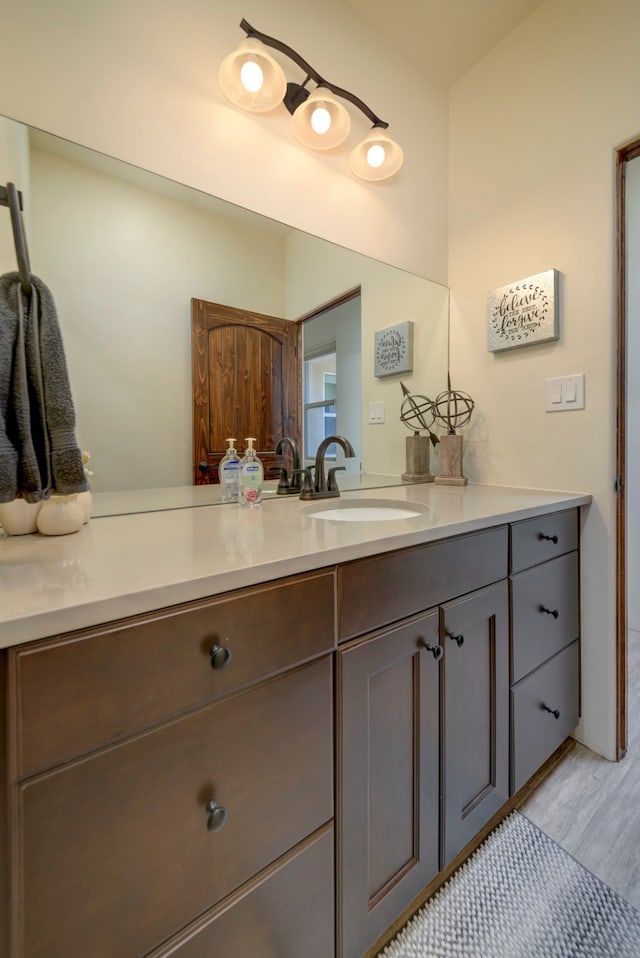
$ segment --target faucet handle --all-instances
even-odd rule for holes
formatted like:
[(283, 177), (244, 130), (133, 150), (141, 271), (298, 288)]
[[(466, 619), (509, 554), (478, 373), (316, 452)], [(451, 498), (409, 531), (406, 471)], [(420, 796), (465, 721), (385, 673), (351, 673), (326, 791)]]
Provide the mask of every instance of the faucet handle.
[(298, 474), (302, 475), (303, 479), (302, 484), (302, 489), (300, 495), (300, 499), (310, 499), (314, 498), (314, 492), (313, 481), (310, 467), (303, 468), (294, 470), (294, 477)]
[(286, 494), (291, 490), (291, 485), (286, 467), (275, 466), (270, 468), (274, 471), (278, 469), (280, 476), (276, 491), (276, 494), (281, 495)]
[(345, 471), (346, 467), (342, 466), (335, 466), (337, 467), (332, 467), (328, 470), (327, 487), (328, 492), (339, 492), (339, 489), (337, 481), (334, 474), (338, 471)]

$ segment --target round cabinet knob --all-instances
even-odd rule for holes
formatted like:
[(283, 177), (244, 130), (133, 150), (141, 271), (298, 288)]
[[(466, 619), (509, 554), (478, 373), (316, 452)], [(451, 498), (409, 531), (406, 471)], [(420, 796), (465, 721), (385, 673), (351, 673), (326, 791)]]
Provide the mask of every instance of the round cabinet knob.
[(462, 647), (464, 643), (465, 639), (463, 634), (454, 634), (449, 632), (447, 633), (448, 637), (457, 643), (458, 647)]
[(558, 537), (556, 534), (552, 535), (547, 535), (543, 533), (539, 533), (539, 540), (549, 541), (554, 544), (558, 544)]
[(540, 606), (540, 611), (547, 614), (552, 615), (554, 619), (558, 619), (559, 613), (557, 609), (549, 609), (543, 606)]
[(221, 670), (227, 667), (232, 658), (231, 650), (228, 647), (215, 644), (211, 648), (210, 653), (211, 667), (216, 670)]
[(207, 829), (212, 832), (218, 831), (224, 827), (228, 818), (228, 812), (226, 808), (217, 804), (215, 800), (211, 800), (207, 803), (206, 810), (208, 815), (207, 822)]
[(560, 713), (559, 709), (553, 709), (543, 703), (542, 705), (542, 709), (553, 715), (557, 721), (560, 717)]
[(438, 661), (443, 658), (444, 651), (441, 645), (436, 645), (434, 646), (428, 643), (424, 639), (420, 639), (420, 643), (427, 651), (431, 652), (435, 660)]

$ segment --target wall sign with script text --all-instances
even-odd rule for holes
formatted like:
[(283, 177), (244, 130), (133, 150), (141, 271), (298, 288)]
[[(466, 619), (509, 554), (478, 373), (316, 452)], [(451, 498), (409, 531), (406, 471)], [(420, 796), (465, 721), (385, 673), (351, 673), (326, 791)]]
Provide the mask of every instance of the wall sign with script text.
[(509, 284), (492, 291), (488, 296), (488, 349), (493, 352), (555, 340), (559, 339), (558, 306), (558, 291), (559, 273), (555, 268)]
[(385, 329), (375, 332), (374, 376), (380, 377), (413, 370), (413, 321), (407, 321)]

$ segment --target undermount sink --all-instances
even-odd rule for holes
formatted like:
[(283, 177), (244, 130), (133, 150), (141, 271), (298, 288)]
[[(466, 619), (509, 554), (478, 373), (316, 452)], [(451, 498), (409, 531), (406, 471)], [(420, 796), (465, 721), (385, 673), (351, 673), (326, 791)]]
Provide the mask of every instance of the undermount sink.
[(348, 522), (373, 522), (411, 519), (424, 516), (428, 511), (428, 506), (415, 502), (407, 501), (364, 499), (360, 500), (341, 499), (328, 503), (310, 506), (304, 510), (304, 514), (312, 518), (331, 521)]

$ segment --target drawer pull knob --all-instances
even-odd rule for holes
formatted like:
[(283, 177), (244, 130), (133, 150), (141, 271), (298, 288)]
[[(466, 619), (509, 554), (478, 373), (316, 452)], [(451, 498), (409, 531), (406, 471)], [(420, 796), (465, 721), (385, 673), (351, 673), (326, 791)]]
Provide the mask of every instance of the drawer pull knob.
[(553, 715), (557, 721), (560, 717), (560, 713), (559, 709), (553, 709), (543, 703), (542, 705), (542, 709)]
[(549, 541), (554, 544), (558, 544), (558, 537), (556, 534), (552, 535), (547, 535), (543, 533), (539, 533), (539, 540)]
[(449, 632), (447, 633), (448, 637), (455, 641), (457, 643), (458, 647), (462, 647), (464, 643), (464, 634), (459, 634), (457, 635)]
[(558, 619), (559, 613), (557, 609), (552, 609), (554, 610), (549, 609), (544, 606), (540, 606), (540, 612), (545, 613), (551, 615), (554, 619)]
[(222, 647), (214, 643), (210, 651), (211, 667), (216, 670), (221, 670), (225, 668), (231, 660), (232, 656), (231, 650), (227, 647)]
[(444, 651), (442, 646), (438, 645), (434, 646), (428, 643), (424, 640), (421, 640), (421, 643), (426, 650), (432, 653), (435, 660), (438, 661), (443, 658)]
[(228, 816), (228, 812), (226, 808), (217, 804), (215, 800), (210, 800), (207, 804), (206, 809), (208, 814), (207, 823), (207, 827), (208, 831), (215, 832), (223, 828), (226, 823)]

